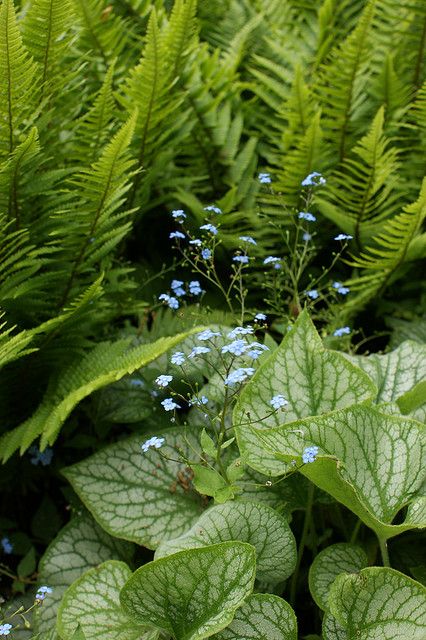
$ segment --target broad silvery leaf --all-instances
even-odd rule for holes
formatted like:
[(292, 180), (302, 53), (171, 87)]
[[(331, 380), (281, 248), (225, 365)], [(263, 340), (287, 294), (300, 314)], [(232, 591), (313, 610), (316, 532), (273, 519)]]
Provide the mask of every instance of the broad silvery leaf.
[(292, 607), (284, 600), (277, 596), (269, 594), (254, 594), (249, 596), (237, 611), (231, 624), (220, 632), (212, 637), (213, 640), (297, 640), (297, 621)]
[[(303, 312), (299, 317), (293, 328), (286, 336), (281, 344), (260, 367), (253, 378), (242, 391), (234, 413), (234, 423), (241, 431), (248, 422), (258, 424), (260, 429), (275, 426), (309, 416), (315, 416), (373, 399), (377, 392), (374, 384), (363, 371), (348, 361), (342, 354), (324, 348), (321, 339), (307, 313)], [(283, 395), (288, 403), (282, 410), (272, 413), (271, 400), (275, 395)]]
[(389, 568), (372, 567), (364, 569), (358, 574), (352, 575), (344, 574), (337, 577), (331, 588), (329, 598), (330, 612), (346, 631), (346, 640), (424, 640), (426, 628), (426, 587), (399, 572)]
[(216, 545), (183, 551), (147, 564), (137, 570), (122, 589), (120, 599), (125, 610), (140, 624), (149, 624), (170, 634), (177, 640), (196, 640), (209, 637), (222, 629), (230, 623), (236, 610), (252, 591), (255, 575), (255, 549), (251, 545), (240, 542), (226, 542)]
[[(184, 464), (162, 458), (155, 448), (143, 453), (140, 446), (148, 436), (143, 435), (120, 441), (102, 450), (85, 460), (64, 470), (64, 474), (93, 516), (105, 530), (115, 536), (139, 543), (150, 548), (156, 548), (161, 541), (184, 533), (196, 521), (203, 509), (201, 498), (193, 489)], [(176, 458), (175, 447), (180, 447), (189, 459), (199, 447), (198, 429), (170, 428), (154, 435), (165, 437), (165, 442), (160, 451), (172, 458)]]
[(347, 640), (347, 636), (345, 628), (340, 625), (338, 621), (334, 618), (328, 610), (323, 617), (322, 628), (322, 634), (323, 640)]
[(52, 592), (45, 600), (42, 607), (38, 608), (36, 614), (36, 626), (39, 631), (48, 631), (55, 626), (56, 615), (59, 603), (66, 589), (88, 569), (110, 559), (122, 560), (129, 562), (133, 554), (133, 547), (130, 543), (113, 538), (103, 531), (87, 513), (83, 515), (73, 518), (70, 523), (63, 528), (49, 546), (41, 559), (39, 567), (39, 583), (48, 585), (52, 587)]
[(126, 564), (115, 560), (111, 560), (89, 570), (73, 583), (64, 594), (58, 611), (57, 626), (58, 633), (63, 640), (71, 640), (80, 626), (87, 640), (153, 640), (157, 634), (134, 622), (122, 609), (119, 598), (121, 588), (131, 575), (131, 571)]
[(421, 486), (425, 475), (424, 464), (426, 449), (426, 428), (418, 422), (404, 417), (396, 417), (383, 414), (375, 408), (358, 406), (311, 419), (303, 420), (276, 428), (264, 430), (248, 425), (238, 430), (238, 439), (241, 453), (247, 464), (261, 471), (279, 475), (289, 470), (293, 459), (301, 464), (301, 455), (305, 446), (311, 445), (319, 447), (318, 457), (315, 462), (303, 465), (300, 471), (314, 483), (350, 509), (382, 538), (389, 538), (411, 528), (421, 526), (417, 518), (397, 525), (391, 524), (399, 510), (409, 503)]
[(342, 573), (348, 573), (357, 572), (368, 565), (368, 561), (367, 556), (361, 547), (348, 543), (338, 543), (329, 546), (320, 552), (315, 558), (309, 570), (309, 586), (312, 596), (319, 607), (323, 610), (328, 609), (328, 597), (330, 588), (336, 577)]
[(409, 413), (416, 419), (423, 422), (425, 420), (426, 412), (425, 380), (426, 376), (426, 345), (411, 341), (405, 341), (392, 352), (382, 355), (374, 354), (367, 356), (347, 356), (351, 361), (366, 372), (375, 383), (378, 389), (377, 402), (388, 402), (397, 401), (402, 413)]
[(160, 558), (184, 549), (200, 547), (230, 540), (238, 540), (249, 543), (256, 548), (256, 575), (258, 579), (272, 584), (285, 580), (294, 571), (297, 553), (295, 539), (285, 518), (266, 505), (247, 502), (230, 502), (220, 505), (214, 506), (204, 512), (190, 530), (179, 538), (162, 543), (156, 551), (155, 557)]

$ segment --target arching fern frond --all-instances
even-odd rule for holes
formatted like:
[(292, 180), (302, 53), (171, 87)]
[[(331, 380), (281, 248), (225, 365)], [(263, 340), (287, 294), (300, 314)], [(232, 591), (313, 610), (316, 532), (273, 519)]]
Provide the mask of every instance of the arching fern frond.
[[(133, 134), (137, 116), (136, 111), (117, 133), (104, 150), (99, 160), (75, 176), (71, 183), (77, 195), (71, 210), (62, 211), (57, 214), (57, 235), (61, 235), (61, 247), (70, 273), (60, 300), (61, 308), (71, 296), (75, 296), (78, 292), (74, 290), (75, 286), (81, 287), (82, 282), (76, 283), (77, 277), (93, 273), (93, 269), (103, 261), (130, 229), (129, 210), (117, 211), (125, 201), (125, 195), (130, 187), (133, 172), (134, 160), (130, 158), (128, 150)], [(58, 222), (63, 220), (63, 226)]]
[(37, 84), (35, 83), (36, 67), (23, 44), (21, 35), (17, 23), (13, 0), (3, 0), (0, 9), (0, 160), (14, 150), (20, 134), (25, 127), (34, 109), (34, 98), (37, 91)]
[(353, 294), (341, 308), (342, 316), (351, 315), (360, 310), (375, 296), (381, 294), (391, 279), (397, 278), (397, 270), (406, 260), (412, 244), (418, 236), (418, 232), (426, 216), (426, 180), (425, 178), (418, 201), (405, 207), (402, 213), (396, 215), (393, 219), (386, 221), (381, 232), (373, 238), (373, 243), (357, 257), (353, 256), (349, 264), (354, 267), (361, 270), (361, 275), (348, 281), (347, 284), (351, 287)]
[(353, 235), (358, 246), (373, 235), (384, 219), (392, 217), (399, 205), (398, 175), (397, 150), (384, 135), (384, 110), (382, 106), (375, 117), (370, 130), (357, 144), (339, 167), (328, 178), (327, 199), (323, 198), (318, 201), (322, 214), (337, 224), (346, 233)]

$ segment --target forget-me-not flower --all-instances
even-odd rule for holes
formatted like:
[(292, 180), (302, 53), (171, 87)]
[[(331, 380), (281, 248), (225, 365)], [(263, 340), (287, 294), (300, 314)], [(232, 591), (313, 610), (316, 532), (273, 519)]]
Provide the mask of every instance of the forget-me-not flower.
[(217, 214), (221, 214), (222, 212), (222, 211), (219, 207), (212, 205), (210, 205), (203, 208), (205, 209), (203, 210), (207, 211), (211, 211)]
[(236, 327), (230, 332), (227, 335), (228, 338), (233, 339), (240, 335), (248, 335), (253, 334), (254, 330), (253, 329), (249, 324), (247, 327)]
[(197, 334), (196, 338), (201, 341), (206, 341), (211, 339), (214, 337), (220, 336), (220, 332), (215, 332), (210, 329), (207, 329)]
[(326, 184), (326, 180), (325, 179), (320, 173), (316, 172), (311, 172), (301, 183), (302, 186), (317, 186)]
[(312, 289), (314, 290), (310, 290), (306, 291), (306, 295), (310, 298), (314, 300), (318, 298), (319, 297), (319, 293), (318, 292), (316, 289)]
[(250, 236), (240, 236), (239, 239), (244, 242), (249, 243), (247, 244), (257, 245), (257, 242)]
[(185, 234), (179, 231), (174, 231), (169, 234), (169, 238), (172, 239), (185, 239)]
[(268, 184), (272, 182), (271, 177), (269, 173), (265, 172), (258, 174), (258, 179), (261, 184)]
[(196, 239), (190, 240), (189, 243), (190, 245), (197, 246), (201, 246), (202, 244), (202, 240), (197, 238)]
[(232, 386), (238, 383), (242, 383), (249, 377), (254, 374), (255, 369), (251, 367), (245, 368), (239, 368), (231, 372), (226, 378), (224, 382), (226, 386)]
[(53, 456), (53, 448), (47, 447), (42, 453), (36, 445), (32, 445), (29, 449), (29, 453), (33, 456), (30, 460), (31, 464), (36, 466), (40, 463), (43, 466), (47, 466), (51, 463)]
[(263, 261), (263, 265), (268, 265), (272, 264), (276, 270), (281, 268), (281, 258), (280, 258), (273, 256), (267, 256)]
[(179, 297), (184, 296), (186, 292), (183, 288), (184, 282), (179, 280), (173, 280), (171, 283), (171, 289), (172, 289), (175, 296)]
[(347, 234), (341, 233), (335, 237), (334, 236), (334, 240), (339, 241), (349, 240), (353, 239), (353, 236)]
[(178, 210), (173, 210), (171, 213), (172, 217), (179, 223), (183, 223), (184, 219), (187, 217), (184, 211), (180, 209)]
[(350, 334), (351, 331), (349, 327), (347, 326), (344, 327), (336, 329), (333, 333), (333, 336), (340, 337)]
[(306, 447), (303, 452), (302, 457), (303, 463), (307, 464), (315, 462), (319, 449), (318, 446), (312, 446), (310, 447)]
[(160, 387), (164, 388), (168, 386), (171, 381), (173, 380), (173, 376), (169, 375), (164, 375), (164, 374), (159, 376), (155, 379), (155, 383)]
[(174, 398), (167, 398), (161, 402), (162, 405), (166, 411), (172, 411), (175, 409), (182, 408), (172, 399)]
[(233, 257), (233, 261), (236, 262), (243, 264), (245, 264), (249, 263), (249, 257), (245, 255), (237, 255)]
[(185, 354), (182, 352), (176, 352), (172, 354), (171, 359), (171, 363), (178, 366), (183, 364), (185, 360)]
[(12, 629), (12, 625), (8, 623), (2, 623), (4, 624), (0, 624), (0, 636), (6, 636), (10, 634), (10, 630)]
[(266, 321), (267, 317), (265, 314), (261, 313), (257, 313), (254, 317), (254, 320), (259, 322), (260, 321)]
[(221, 350), (222, 353), (230, 353), (236, 356), (240, 356), (248, 349), (248, 345), (244, 339), (237, 339), (229, 344), (223, 346)]
[(350, 291), (350, 289), (349, 288), (342, 285), (342, 283), (338, 282), (334, 282), (332, 286), (333, 286), (333, 288), (337, 290), (337, 292), (341, 294), (342, 295), (347, 295)]
[(169, 307), (170, 308), (175, 310), (179, 308), (179, 303), (178, 299), (168, 294), (160, 294), (158, 299), (166, 303)]
[(304, 232), (302, 236), (303, 241), (306, 242), (310, 241), (312, 239), (312, 235), (307, 232)]
[(1, 545), (4, 553), (8, 555), (10, 555), (13, 551), (13, 546), (8, 538), (6, 536), (1, 539)]
[(208, 260), (211, 258), (212, 254), (211, 250), (207, 248), (203, 248), (201, 252), (201, 256), (204, 260)]
[(190, 353), (189, 352), (188, 358), (193, 358), (199, 355), (202, 355), (207, 353), (211, 351), (211, 349), (207, 347), (201, 346), (197, 346), (195, 347), (194, 347)]
[(274, 396), (273, 397), (270, 401), (270, 403), (275, 410), (277, 410), (287, 405), (288, 405), (288, 401), (285, 399), (283, 395), (279, 394)]
[(203, 291), (199, 282), (200, 281), (190, 281), (188, 285), (190, 294), (193, 295), (200, 295)]
[(315, 222), (316, 220), (316, 218), (312, 213), (308, 212), (301, 211), (298, 215), (298, 218), (310, 222)]
[(210, 223), (203, 224), (205, 225), (200, 226), (200, 230), (204, 230), (209, 232), (213, 235), (217, 235), (218, 233), (218, 229), (214, 225)]
[(154, 436), (144, 442), (141, 446), (142, 450), (144, 453), (148, 451), (151, 448), (159, 449), (164, 443), (166, 438)]

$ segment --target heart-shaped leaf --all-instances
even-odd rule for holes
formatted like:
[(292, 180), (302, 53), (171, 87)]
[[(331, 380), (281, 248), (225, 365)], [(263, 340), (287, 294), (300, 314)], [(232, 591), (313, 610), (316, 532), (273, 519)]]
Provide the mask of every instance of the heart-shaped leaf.
[(249, 596), (237, 611), (233, 620), (230, 625), (217, 634), (213, 636), (212, 640), (267, 640), (297, 640), (297, 621), (292, 607), (284, 600), (277, 596), (269, 594), (254, 594)]
[(422, 526), (417, 517), (397, 525), (391, 524), (398, 511), (409, 503), (421, 485), (425, 474), (423, 463), (426, 451), (426, 428), (416, 421), (407, 418), (385, 415), (371, 407), (358, 406), (312, 419), (302, 420), (273, 429), (263, 430), (247, 424), (237, 429), (240, 451), (247, 464), (261, 471), (279, 475), (289, 470), (293, 459), (301, 463), (300, 457), (305, 445), (319, 446), (318, 458), (314, 463), (302, 465), (301, 472), (319, 487), (327, 492), (350, 509), (382, 538), (389, 538), (411, 528)]
[(261, 504), (246, 502), (228, 502), (221, 505), (214, 506), (202, 514), (198, 520), (187, 533), (176, 539), (162, 543), (156, 551), (155, 557), (159, 558), (184, 549), (200, 547), (226, 541), (237, 540), (249, 543), (255, 547), (256, 553), (257, 578), (272, 584), (285, 580), (294, 571), (297, 553), (295, 539), (285, 518), (269, 507)]
[[(307, 313), (303, 312), (292, 329), (286, 336), (281, 344), (258, 370), (253, 378), (242, 391), (234, 413), (234, 425), (241, 425), (258, 422), (260, 427), (264, 428), (274, 426), (309, 416), (315, 416), (373, 399), (377, 392), (374, 384), (363, 371), (348, 361), (342, 354), (324, 348), (321, 339)], [(282, 410), (271, 414), (271, 398), (276, 395), (282, 395), (289, 402)]]
[(426, 627), (426, 588), (417, 582), (397, 571), (389, 568), (372, 567), (361, 570), (360, 574), (352, 575), (344, 574), (337, 577), (330, 590), (329, 603), (331, 613), (346, 632), (345, 640), (424, 640)]
[(347, 640), (347, 636), (345, 628), (341, 626), (334, 616), (332, 616), (330, 612), (327, 611), (324, 616), (322, 624), (322, 634), (323, 640)]
[(312, 596), (319, 607), (323, 610), (328, 609), (328, 597), (330, 588), (336, 577), (342, 573), (348, 573), (357, 572), (368, 565), (368, 559), (363, 549), (356, 545), (348, 543), (338, 543), (329, 546), (320, 552), (315, 558), (309, 570), (309, 586)]
[(142, 626), (136, 625), (132, 619), (126, 614), (120, 604), (119, 595), (122, 587), (131, 575), (131, 571), (125, 563), (111, 560), (89, 570), (71, 585), (65, 593), (58, 610), (57, 629), (60, 636), (63, 640), (71, 640), (79, 626), (82, 630), (86, 640), (138, 640), (156, 638), (156, 634)]
[(140, 624), (149, 624), (167, 632), (177, 640), (196, 640), (208, 637), (221, 630), (230, 623), (236, 610), (252, 591), (255, 575), (255, 549), (251, 545), (240, 542), (226, 542), (216, 545), (183, 551), (147, 564), (138, 569), (123, 587), (120, 598), (124, 609)]
[[(135, 436), (113, 444), (79, 463), (64, 470), (64, 474), (94, 517), (105, 530), (115, 536), (137, 542), (149, 548), (156, 548), (161, 541), (184, 533), (196, 521), (203, 509), (200, 496), (194, 491), (184, 464), (163, 458), (155, 448), (143, 453), (140, 445), (146, 440), (146, 436)], [(161, 450), (166, 456), (176, 459), (175, 447), (180, 447), (188, 458), (194, 457), (194, 450), (199, 450), (198, 429), (173, 428), (155, 435), (165, 437), (165, 442)]]
[(52, 591), (37, 610), (36, 615), (37, 630), (48, 632), (55, 624), (56, 616), (59, 603), (66, 589), (89, 568), (111, 559), (123, 560), (129, 562), (133, 554), (133, 545), (127, 542), (113, 538), (100, 528), (88, 514), (73, 518), (70, 523), (63, 528), (47, 549), (40, 562), (39, 569), (39, 583), (48, 585), (52, 587)]

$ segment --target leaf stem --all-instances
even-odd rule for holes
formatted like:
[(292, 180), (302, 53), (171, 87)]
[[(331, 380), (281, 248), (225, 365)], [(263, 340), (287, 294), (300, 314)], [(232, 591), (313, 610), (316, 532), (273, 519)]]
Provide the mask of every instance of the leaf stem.
[(390, 563), (388, 550), (387, 545), (387, 541), (386, 539), (379, 536), (378, 535), (378, 539), (381, 553), (384, 567), (391, 567)]
[(290, 603), (292, 607), (294, 607), (301, 562), (309, 530), (312, 512), (313, 501), (315, 488), (315, 484), (310, 483), (309, 487), (302, 533), (299, 545), (296, 566), (292, 578), (290, 588)]

